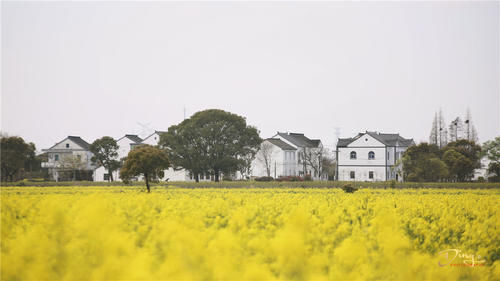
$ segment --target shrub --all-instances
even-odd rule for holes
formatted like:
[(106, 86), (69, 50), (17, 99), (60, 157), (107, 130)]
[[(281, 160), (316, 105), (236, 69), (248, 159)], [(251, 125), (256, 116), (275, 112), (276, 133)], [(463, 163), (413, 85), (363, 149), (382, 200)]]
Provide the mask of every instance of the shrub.
[(298, 176), (282, 176), (275, 180), (280, 182), (284, 181), (291, 182), (304, 181), (304, 179), (302, 177)]
[(351, 184), (347, 184), (343, 186), (342, 185), (342, 190), (346, 193), (353, 193), (359, 189), (354, 188)]
[(275, 179), (272, 177), (262, 176), (264, 177), (259, 177), (255, 178), (255, 181), (263, 182), (267, 182), (272, 181)]
[(312, 181), (312, 179), (311, 175), (306, 175), (305, 174), (304, 181)]

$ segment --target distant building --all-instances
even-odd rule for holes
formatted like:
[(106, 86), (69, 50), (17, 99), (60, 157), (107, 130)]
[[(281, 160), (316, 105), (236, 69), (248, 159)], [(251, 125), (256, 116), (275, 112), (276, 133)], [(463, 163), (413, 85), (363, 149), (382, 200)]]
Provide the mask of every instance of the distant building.
[(42, 149), (43, 152), (47, 153), (48, 161), (41, 163), (42, 168), (47, 168), (51, 178), (57, 181), (70, 180), (93, 180), (92, 175), (95, 167), (91, 164), (91, 159), (93, 155), (89, 150), (90, 144), (78, 136), (69, 136), (48, 149)]
[(257, 153), (256, 158), (252, 163), (252, 176), (267, 176), (267, 171), (265, 163), (262, 160), (263, 155), (262, 146), (267, 144), (273, 147), (270, 166), (272, 171), (270, 176), (278, 178), (284, 176), (299, 176), (303, 177), (309, 174), (314, 180), (326, 179), (328, 175), (322, 175), (322, 158), (324, 152), (322, 142), (318, 139), (309, 139), (304, 134), (298, 133), (288, 133), (278, 132), (274, 136), (263, 141), (261, 145), (261, 150)]
[(367, 131), (352, 138), (339, 139), (337, 145), (337, 176), (339, 181), (382, 181), (393, 180), (402, 181), (401, 175), (397, 173), (398, 168), (398, 161), (408, 147), (416, 143), (411, 139), (406, 139), (397, 134), (387, 134)]
[[(127, 156), (130, 151), (134, 145), (140, 144), (143, 140), (136, 135), (127, 134), (116, 141), (119, 147), (117, 152), (118, 156), (115, 160), (119, 160)], [(94, 181), (109, 181), (110, 177), (109, 172), (103, 166), (99, 166), (94, 172)], [(119, 176), (119, 170), (113, 171), (113, 178), (115, 181), (120, 179)]]
[(257, 177), (270, 176), (274, 178), (282, 176), (293, 176), (297, 175), (296, 148), (277, 138), (270, 138), (265, 140), (261, 143), (261, 147), (252, 163), (252, 176)]

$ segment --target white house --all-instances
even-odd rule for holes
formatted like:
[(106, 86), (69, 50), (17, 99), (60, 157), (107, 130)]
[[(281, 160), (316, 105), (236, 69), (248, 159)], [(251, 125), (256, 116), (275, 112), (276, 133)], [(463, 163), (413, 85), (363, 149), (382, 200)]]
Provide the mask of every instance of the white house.
[(324, 148), (320, 139), (309, 139), (304, 134), (298, 133), (288, 133), (276, 132), (278, 133), (271, 138), (275, 139), (279, 139), (297, 150), (292, 155), (296, 172), (292, 175), (302, 176), (309, 175), (315, 180), (326, 179), (327, 175), (322, 175), (322, 160), (324, 153)]
[[(319, 139), (309, 139), (304, 134), (296, 133), (286, 133), (278, 132), (274, 136), (263, 141), (260, 149), (252, 163), (252, 176), (267, 176), (267, 168), (271, 167), (271, 176), (276, 178), (282, 176), (302, 176), (309, 175), (316, 180), (327, 178), (327, 175), (321, 175), (322, 168), (323, 146)], [(264, 154), (268, 154), (271, 161), (263, 161)], [(263, 150), (265, 146), (269, 146), (272, 153)]]
[[(116, 160), (119, 160), (127, 156), (129, 152), (133, 146), (142, 142), (142, 139), (136, 135), (127, 134), (116, 141), (119, 148), (117, 152), (118, 154)], [(99, 166), (94, 172), (94, 181), (108, 181), (110, 177), (108, 171), (103, 166)], [(113, 180), (119, 180), (119, 170), (113, 171)]]
[(394, 179), (399, 181), (403, 180), (397, 172), (399, 168), (397, 162), (408, 147), (416, 143), (411, 139), (406, 139), (396, 134), (387, 134), (367, 131), (364, 133), (360, 133), (353, 138), (339, 139), (337, 143), (337, 176), (339, 181), (385, 181)]
[(252, 176), (256, 177), (269, 176), (276, 178), (283, 176), (293, 176), (297, 175), (296, 148), (277, 138), (270, 138), (264, 140), (261, 144), (260, 150), (257, 152), (256, 157), (252, 162)]
[(41, 163), (42, 168), (48, 168), (49, 175), (56, 181), (65, 180), (92, 180), (92, 172), (95, 167), (91, 164), (91, 159), (93, 155), (89, 150), (90, 144), (78, 136), (69, 136), (48, 149), (43, 149), (42, 151), (47, 153), (49, 161)]

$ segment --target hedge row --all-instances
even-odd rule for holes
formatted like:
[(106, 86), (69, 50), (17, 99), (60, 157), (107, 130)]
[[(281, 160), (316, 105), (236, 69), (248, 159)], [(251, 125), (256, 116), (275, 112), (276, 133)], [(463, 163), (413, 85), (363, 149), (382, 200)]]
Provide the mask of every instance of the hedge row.
[[(339, 188), (347, 184), (349, 184), (356, 188), (448, 188), (471, 189), (483, 189), (500, 188), (500, 183), (488, 183), (468, 182), (464, 183), (448, 182), (406, 182), (402, 183), (393, 181), (381, 182), (352, 182), (330, 181), (274, 181), (270, 182), (260, 181), (223, 181), (221, 182), (157, 182), (151, 184), (157, 186), (173, 186), (185, 188), (263, 188), (286, 187), (309, 188)], [(143, 186), (145, 182), (133, 182), (126, 184), (120, 181), (112, 182), (100, 182), (80, 181), (72, 182), (36, 181), (23, 180), (16, 182), (2, 182), (0, 186), (37, 186), (41, 187), (56, 186)]]

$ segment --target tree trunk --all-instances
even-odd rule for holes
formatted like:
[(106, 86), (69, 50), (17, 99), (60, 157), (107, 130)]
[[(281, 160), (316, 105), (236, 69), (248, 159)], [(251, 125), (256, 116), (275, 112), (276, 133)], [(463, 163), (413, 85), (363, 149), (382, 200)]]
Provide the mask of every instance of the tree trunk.
[(72, 181), (75, 181), (76, 179), (76, 170), (73, 170), (73, 177)]
[(148, 174), (146, 173), (144, 174), (145, 180), (145, 181), (148, 193), (150, 193), (150, 188), (148, 178)]
[(109, 178), (110, 182), (113, 182), (113, 171), (110, 171), (108, 168)]
[(217, 168), (215, 171), (215, 182), (219, 182), (219, 171)]
[(195, 178), (195, 182), (198, 183), (199, 181), (199, 174), (197, 171), (194, 176)]

